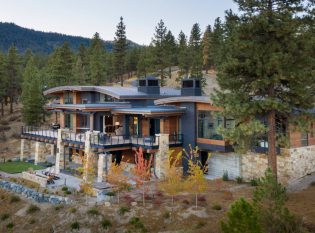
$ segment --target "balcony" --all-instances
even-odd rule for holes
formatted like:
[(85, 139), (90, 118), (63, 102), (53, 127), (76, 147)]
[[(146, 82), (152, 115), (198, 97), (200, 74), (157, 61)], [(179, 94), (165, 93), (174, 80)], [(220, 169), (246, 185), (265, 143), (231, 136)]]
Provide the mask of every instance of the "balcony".
[[(90, 139), (90, 143), (92, 148), (99, 149), (108, 149), (126, 147), (142, 147), (146, 149), (159, 149), (160, 139), (159, 135), (153, 136), (147, 136), (125, 135), (107, 135), (102, 133), (98, 133), (93, 135)], [(32, 140), (39, 141), (56, 144), (58, 135), (58, 131), (54, 130), (49, 127), (34, 127), (26, 126), (22, 127), (21, 134), (21, 138)], [(61, 137), (62, 141), (67, 146), (77, 149), (84, 149), (86, 137), (85, 133), (77, 133), (69, 131), (70, 132), (62, 132)], [(172, 147), (182, 146), (183, 140), (183, 134), (170, 134), (169, 137), (169, 146)]]

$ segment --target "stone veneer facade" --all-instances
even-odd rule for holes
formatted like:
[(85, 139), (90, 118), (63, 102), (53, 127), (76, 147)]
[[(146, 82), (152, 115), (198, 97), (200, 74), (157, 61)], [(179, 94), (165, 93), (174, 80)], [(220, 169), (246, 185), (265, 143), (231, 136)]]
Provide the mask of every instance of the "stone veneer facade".
[[(277, 158), (278, 174), (278, 178), (280, 182), (284, 184), (288, 184), (310, 173), (315, 172), (315, 145), (311, 146), (297, 148), (287, 149), (282, 150), (280, 155)], [(264, 175), (264, 172), (267, 168), (267, 155), (263, 154), (252, 153), (248, 153), (241, 156), (241, 172), (242, 176), (245, 181), (250, 181), (251, 179), (260, 177)]]

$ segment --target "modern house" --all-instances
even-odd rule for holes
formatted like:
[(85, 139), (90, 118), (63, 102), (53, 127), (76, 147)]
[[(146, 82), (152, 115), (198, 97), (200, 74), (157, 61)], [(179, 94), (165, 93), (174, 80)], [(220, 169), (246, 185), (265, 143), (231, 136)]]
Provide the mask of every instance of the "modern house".
[[(134, 163), (135, 150), (141, 146), (147, 154), (154, 156), (154, 169), (159, 177), (162, 173), (161, 157), (166, 156), (169, 148), (176, 151), (189, 150), (190, 146), (199, 148), (201, 164), (208, 165), (208, 176), (214, 178), (222, 177), (223, 172), (227, 171), (232, 178), (239, 176), (250, 179), (263, 173), (266, 166), (266, 155), (260, 153), (266, 151), (267, 146), (265, 141), (259, 142), (252, 152), (241, 156), (233, 151), (232, 147), (217, 131), (218, 126), (229, 128), (234, 127), (234, 119), (218, 117), (215, 113), (221, 109), (213, 105), (209, 96), (202, 96), (200, 79), (184, 79), (180, 89), (160, 87), (158, 79), (152, 77), (144, 79), (138, 79), (136, 87), (92, 86), (64, 86), (47, 89), (44, 94), (52, 100), (45, 108), (55, 114), (55, 126), (60, 124), (60, 129), (25, 127), (22, 130), (22, 147), (21, 158), (23, 159), (24, 144), (26, 140), (36, 141), (35, 162), (41, 161), (39, 149), (43, 144), (52, 144), (52, 154), (56, 154), (56, 164), (57, 170), (66, 168), (68, 163), (78, 161), (77, 156), (83, 156), (88, 151), (93, 153), (98, 161), (98, 172), (100, 181), (103, 173), (108, 167), (109, 161)], [(315, 125), (311, 124), (312, 129), (309, 134), (294, 131), (292, 127), (284, 124), (283, 130), (289, 135), (290, 147), (278, 151), (285, 154), (283, 163), (279, 157), (279, 165), (285, 167), (278, 170), (284, 174), (284, 182), (297, 178), (292, 172), (296, 170), (293, 163), (297, 160), (294, 156), (300, 156), (298, 163), (308, 164), (302, 168), (301, 173), (315, 171)], [(184, 172), (188, 170), (187, 161), (184, 157), (182, 163)], [(303, 155), (299, 152), (303, 150)]]

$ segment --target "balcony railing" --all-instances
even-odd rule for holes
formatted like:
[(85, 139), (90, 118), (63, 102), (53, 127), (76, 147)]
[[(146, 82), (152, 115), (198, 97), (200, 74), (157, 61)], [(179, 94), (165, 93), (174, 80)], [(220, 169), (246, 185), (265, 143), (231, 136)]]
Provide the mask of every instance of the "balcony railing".
[(26, 126), (22, 126), (21, 133), (22, 135), (31, 136), (38, 136), (49, 139), (56, 139), (57, 137), (57, 130), (53, 130), (52, 128), (47, 126), (48, 127), (42, 127)]
[[(124, 146), (132, 146), (157, 149), (160, 144), (160, 138), (158, 135), (154, 136), (123, 135), (108, 135), (101, 133), (93, 134), (90, 139), (91, 147), (98, 148), (110, 148)], [(22, 129), (21, 134), (25, 136), (31, 136), (38, 137), (42, 139), (57, 139), (58, 135), (58, 131), (54, 130), (50, 127), (39, 127), (24, 126)], [(86, 135), (83, 133), (77, 133), (70, 131), (64, 131), (61, 135), (62, 141), (67, 143), (85, 145)], [(169, 146), (180, 146), (183, 142), (183, 134), (170, 134), (169, 137)]]

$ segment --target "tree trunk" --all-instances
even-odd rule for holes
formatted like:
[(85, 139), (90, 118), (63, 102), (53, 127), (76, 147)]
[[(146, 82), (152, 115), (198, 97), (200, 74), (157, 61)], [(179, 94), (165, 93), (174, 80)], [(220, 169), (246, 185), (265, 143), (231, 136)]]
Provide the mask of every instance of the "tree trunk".
[(268, 135), (268, 167), (271, 168), (272, 171), (276, 178), (277, 178), (277, 167), (276, 140), (276, 130), (275, 119), (276, 117), (275, 110), (273, 110), (268, 113), (268, 130), (269, 128)]
[(13, 113), (13, 97), (10, 97), (10, 113)]
[(5, 102), (1, 101), (1, 116), (4, 116), (4, 103)]
[(171, 66), (169, 68), (169, 77), (171, 80), (172, 75)]
[(121, 86), (123, 86), (123, 75), (121, 75), (120, 78)]
[(142, 195), (143, 197), (143, 206), (145, 206), (145, 193), (144, 190), (142, 194), (144, 195)]
[(198, 206), (198, 194), (196, 192), (195, 196), (195, 200), (196, 204), (195, 202), (196, 205), (195, 206), (197, 210)]

